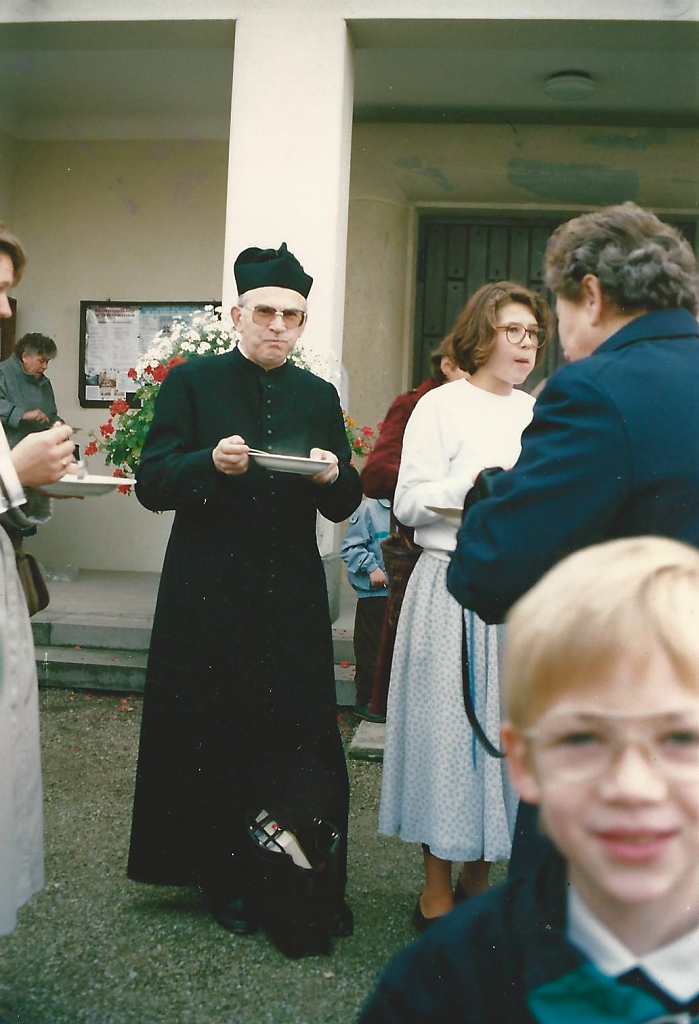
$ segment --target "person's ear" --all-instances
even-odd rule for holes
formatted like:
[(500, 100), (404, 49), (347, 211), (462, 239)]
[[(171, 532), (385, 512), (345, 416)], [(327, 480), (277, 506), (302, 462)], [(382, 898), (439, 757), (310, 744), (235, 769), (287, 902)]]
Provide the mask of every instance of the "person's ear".
[(231, 318), (235, 326), (238, 327), (240, 323), (241, 315), (241, 308), (235, 304), (230, 311)]
[(581, 297), (588, 315), (591, 326), (598, 326), (604, 318), (605, 310), (604, 297), (599, 280), (595, 275), (586, 274), (581, 283)]
[(534, 804), (539, 803), (541, 796), (541, 788), (538, 777), (529, 757), (527, 741), (521, 730), (511, 722), (505, 720), (501, 727), (501, 742), (506, 755), (508, 768), (512, 784), (524, 801)]

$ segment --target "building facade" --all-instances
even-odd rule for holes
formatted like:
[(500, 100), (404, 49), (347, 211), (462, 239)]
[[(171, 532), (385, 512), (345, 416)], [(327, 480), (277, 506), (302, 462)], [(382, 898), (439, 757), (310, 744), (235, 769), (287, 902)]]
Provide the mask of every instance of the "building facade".
[[(693, 0), (572, 1), (557, 7), (541, 0), (139, 0), (5, 0), (0, 7), (0, 216), (24, 241), (31, 262), (17, 291), (17, 332), (41, 331), (55, 337), (60, 353), (49, 369), (61, 415), (80, 428), (83, 445), (107, 413), (81, 407), (77, 398), (80, 300), (234, 301), (232, 259), (244, 246), (288, 244), (315, 278), (305, 344), (343, 363), (349, 413), (358, 422), (375, 426), (396, 394), (421, 377), (429, 353), (474, 287), (486, 280), (512, 275), (540, 287), (542, 246), (555, 224), (587, 208), (632, 199), (679, 223), (694, 240), (699, 198), (699, 84), (697, 70), (699, 4)], [(62, 503), (30, 546), (43, 561), (99, 569), (159, 571), (171, 515), (152, 516), (132, 498)]]

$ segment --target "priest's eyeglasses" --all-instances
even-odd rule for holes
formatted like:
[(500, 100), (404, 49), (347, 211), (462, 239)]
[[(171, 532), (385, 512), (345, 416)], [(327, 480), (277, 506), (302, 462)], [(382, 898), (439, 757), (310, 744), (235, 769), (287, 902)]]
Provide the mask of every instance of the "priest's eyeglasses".
[(602, 774), (631, 746), (642, 752), (648, 764), (667, 778), (682, 781), (696, 780), (699, 775), (699, 717), (682, 713), (647, 715), (607, 714), (566, 712), (543, 719), (537, 728), (525, 731), (525, 735), (533, 744), (535, 758), (550, 778), (572, 782), (590, 780)]
[[(269, 326), (279, 315), (282, 319), (283, 323), (286, 328), (297, 328), (302, 326), (306, 319), (306, 312), (296, 308), (279, 309), (263, 304), (252, 307), (252, 321), (261, 326)], [(251, 307), (242, 306), (241, 308), (251, 308)]]
[(532, 345), (537, 348), (541, 348), (546, 343), (546, 333), (538, 327), (526, 328), (522, 325), (514, 323), (500, 326), (496, 329), (505, 331), (507, 339), (513, 345), (521, 344), (526, 334)]

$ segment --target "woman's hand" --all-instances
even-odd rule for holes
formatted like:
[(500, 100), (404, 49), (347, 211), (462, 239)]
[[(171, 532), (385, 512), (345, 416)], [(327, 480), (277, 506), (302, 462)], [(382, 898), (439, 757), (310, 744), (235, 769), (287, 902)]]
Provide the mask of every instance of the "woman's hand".
[(77, 473), (77, 464), (73, 459), (74, 443), (72, 439), (73, 428), (66, 424), (56, 424), (47, 430), (29, 435), (20, 441), (10, 452), (10, 457), (22, 487), (37, 488), (45, 484), (54, 483), (67, 473)]
[(23, 421), (49, 422), (49, 418), (42, 410), (37, 408), (38, 409), (27, 410), (22, 414), (21, 419)]

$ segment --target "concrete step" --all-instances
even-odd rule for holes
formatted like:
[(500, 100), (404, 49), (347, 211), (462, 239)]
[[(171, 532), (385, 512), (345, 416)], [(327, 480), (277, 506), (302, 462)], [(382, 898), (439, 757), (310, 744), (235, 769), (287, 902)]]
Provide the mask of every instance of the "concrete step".
[[(152, 626), (152, 617), (132, 617), (88, 616), (83, 613), (78, 617), (69, 615), (59, 619), (31, 620), (35, 647), (100, 649), (114, 651), (148, 652)], [(333, 628), (334, 663), (354, 662), (353, 636), (351, 631)]]
[(31, 621), (35, 646), (64, 647), (68, 648), (79, 647), (97, 649), (148, 652), (152, 626), (152, 620), (148, 618), (138, 619), (126, 619), (119, 617), (94, 616), (89, 618), (82, 617), (77, 619), (71, 617), (50, 621)]
[(348, 754), (349, 758), (358, 760), (373, 761), (383, 761), (385, 732), (386, 724), (361, 721), (352, 739)]
[[(109, 649), (75, 645), (71, 646), (36, 644), (35, 649), (38, 680), (40, 686), (82, 690), (96, 690), (135, 693), (144, 691), (147, 659), (147, 651), (124, 648)], [(355, 702), (354, 665), (344, 660), (342, 664), (335, 663), (336, 702), (341, 706), (353, 706)]]

